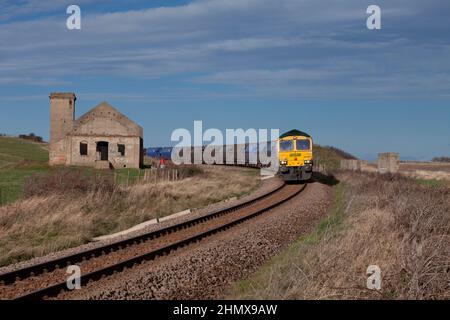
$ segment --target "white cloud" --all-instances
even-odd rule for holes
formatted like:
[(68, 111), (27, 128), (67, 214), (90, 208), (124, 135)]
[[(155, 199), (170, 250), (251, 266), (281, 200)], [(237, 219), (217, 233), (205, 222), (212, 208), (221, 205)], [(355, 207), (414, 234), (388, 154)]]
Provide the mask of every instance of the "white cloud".
[[(47, 85), (77, 81), (77, 77), (88, 77), (106, 76), (137, 79), (156, 79), (170, 75), (181, 75), (194, 85), (217, 84), (240, 87), (238, 94), (282, 94), (294, 96), (320, 96), (325, 92), (338, 96), (365, 93), (375, 84), (390, 94), (395, 94), (393, 88), (404, 94), (417, 93), (417, 88), (426, 87), (431, 91), (441, 90), (440, 95), (448, 94), (444, 87), (449, 84), (450, 63), (443, 54), (449, 52), (448, 45), (429, 32), (429, 37), (418, 39), (415, 30), (407, 31), (403, 22), (419, 18), (417, 12), (422, 9), (433, 10), (434, 2), (425, 3), (414, 0), (381, 1), (385, 26), (379, 33), (369, 33), (365, 28), (365, 6), (358, 0), (350, 0), (345, 2), (293, 0), (199, 0), (183, 6), (98, 14), (82, 12), (82, 31), (68, 31), (65, 27), (65, 15), (52, 15), (39, 19), (1, 24), (0, 32), (0, 83), (34, 84)], [(6, 9), (4, 14), (10, 18), (19, 17), (38, 11), (43, 13), (55, 10), (50, 1), (27, 0), (23, 6), (16, 6), (12, 1), (0, 1)], [(395, 82), (407, 77), (417, 78), (424, 70), (431, 75), (416, 82), (406, 81)], [(56, 5), (64, 7), (68, 2), (60, 0)], [(82, 0), (80, 4), (89, 4), (92, 0)]]

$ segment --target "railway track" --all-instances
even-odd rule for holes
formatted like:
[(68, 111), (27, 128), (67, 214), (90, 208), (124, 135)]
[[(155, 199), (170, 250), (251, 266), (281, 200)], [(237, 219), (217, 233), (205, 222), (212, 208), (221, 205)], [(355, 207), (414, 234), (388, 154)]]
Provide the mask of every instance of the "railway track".
[(81, 270), (81, 286), (147, 261), (154, 260), (159, 257), (167, 255), (176, 250), (233, 227), (245, 221), (255, 217), (291, 199), (302, 191), (307, 185), (287, 185), (283, 184), (274, 190), (252, 200), (222, 210), (218, 210), (197, 218), (128, 239), (119, 241), (72, 255), (38, 264), (0, 275), (0, 299), (29, 300), (38, 300), (56, 296), (62, 292), (69, 291), (66, 281), (69, 275), (65, 272), (68, 265), (78, 265)]

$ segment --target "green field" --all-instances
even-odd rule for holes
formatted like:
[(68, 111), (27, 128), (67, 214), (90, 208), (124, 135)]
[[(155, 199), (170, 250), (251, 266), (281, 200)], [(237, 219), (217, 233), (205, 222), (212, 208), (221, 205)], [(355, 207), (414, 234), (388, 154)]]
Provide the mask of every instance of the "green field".
[(39, 144), (16, 138), (4, 137), (0, 137), (0, 205), (12, 202), (21, 197), (24, 180), (34, 173), (46, 172), (50, 170), (48, 163), (48, 152), (45, 144)]
[[(24, 183), (28, 177), (34, 174), (48, 173), (61, 168), (55, 167), (50, 167), (48, 164), (49, 156), (46, 144), (40, 144), (21, 139), (9, 137), (0, 137), (0, 206), (6, 204), (13, 202), (21, 198)], [(138, 179), (144, 175), (143, 170), (135, 169), (120, 169), (115, 171), (115, 175), (119, 184), (135, 183)], [(97, 170), (90, 168), (68, 167), (64, 167), (65, 170), (81, 170), (88, 175), (114, 175), (112, 171)]]

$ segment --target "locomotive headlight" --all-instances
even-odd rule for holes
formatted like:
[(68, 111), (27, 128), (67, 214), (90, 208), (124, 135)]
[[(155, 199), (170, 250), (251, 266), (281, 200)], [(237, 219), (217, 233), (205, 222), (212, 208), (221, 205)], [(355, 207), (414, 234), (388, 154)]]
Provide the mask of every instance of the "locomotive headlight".
[(312, 164), (312, 160), (305, 160), (304, 163), (308, 165), (311, 165)]
[(287, 163), (287, 160), (281, 160), (280, 163), (282, 165), (287, 165), (288, 161)]

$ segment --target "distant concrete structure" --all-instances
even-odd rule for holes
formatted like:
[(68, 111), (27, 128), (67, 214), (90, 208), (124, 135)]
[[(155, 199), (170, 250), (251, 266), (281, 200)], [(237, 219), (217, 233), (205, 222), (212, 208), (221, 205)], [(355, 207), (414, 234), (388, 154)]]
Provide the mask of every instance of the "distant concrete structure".
[(64, 165), (89, 166), (101, 169), (118, 168), (140, 168), (143, 164), (143, 129), (138, 125), (104, 101), (79, 118), (75, 120), (75, 105), (76, 97), (74, 93), (51, 93), (50, 98), (50, 144), (49, 161), (50, 165)]
[(357, 164), (358, 160), (348, 159), (342, 159), (341, 162), (341, 169), (345, 170), (349, 170), (356, 171), (357, 169)]
[(365, 171), (367, 169), (369, 162), (366, 160), (358, 160), (358, 164), (357, 167), (358, 167), (357, 169), (361, 171)]
[(400, 157), (399, 153), (380, 153), (378, 156), (378, 173), (384, 174), (385, 173), (397, 173), (399, 170), (399, 165)]
[(341, 169), (345, 170), (358, 171), (364, 171), (368, 164), (368, 161), (364, 160), (350, 159), (342, 159), (340, 165)]

